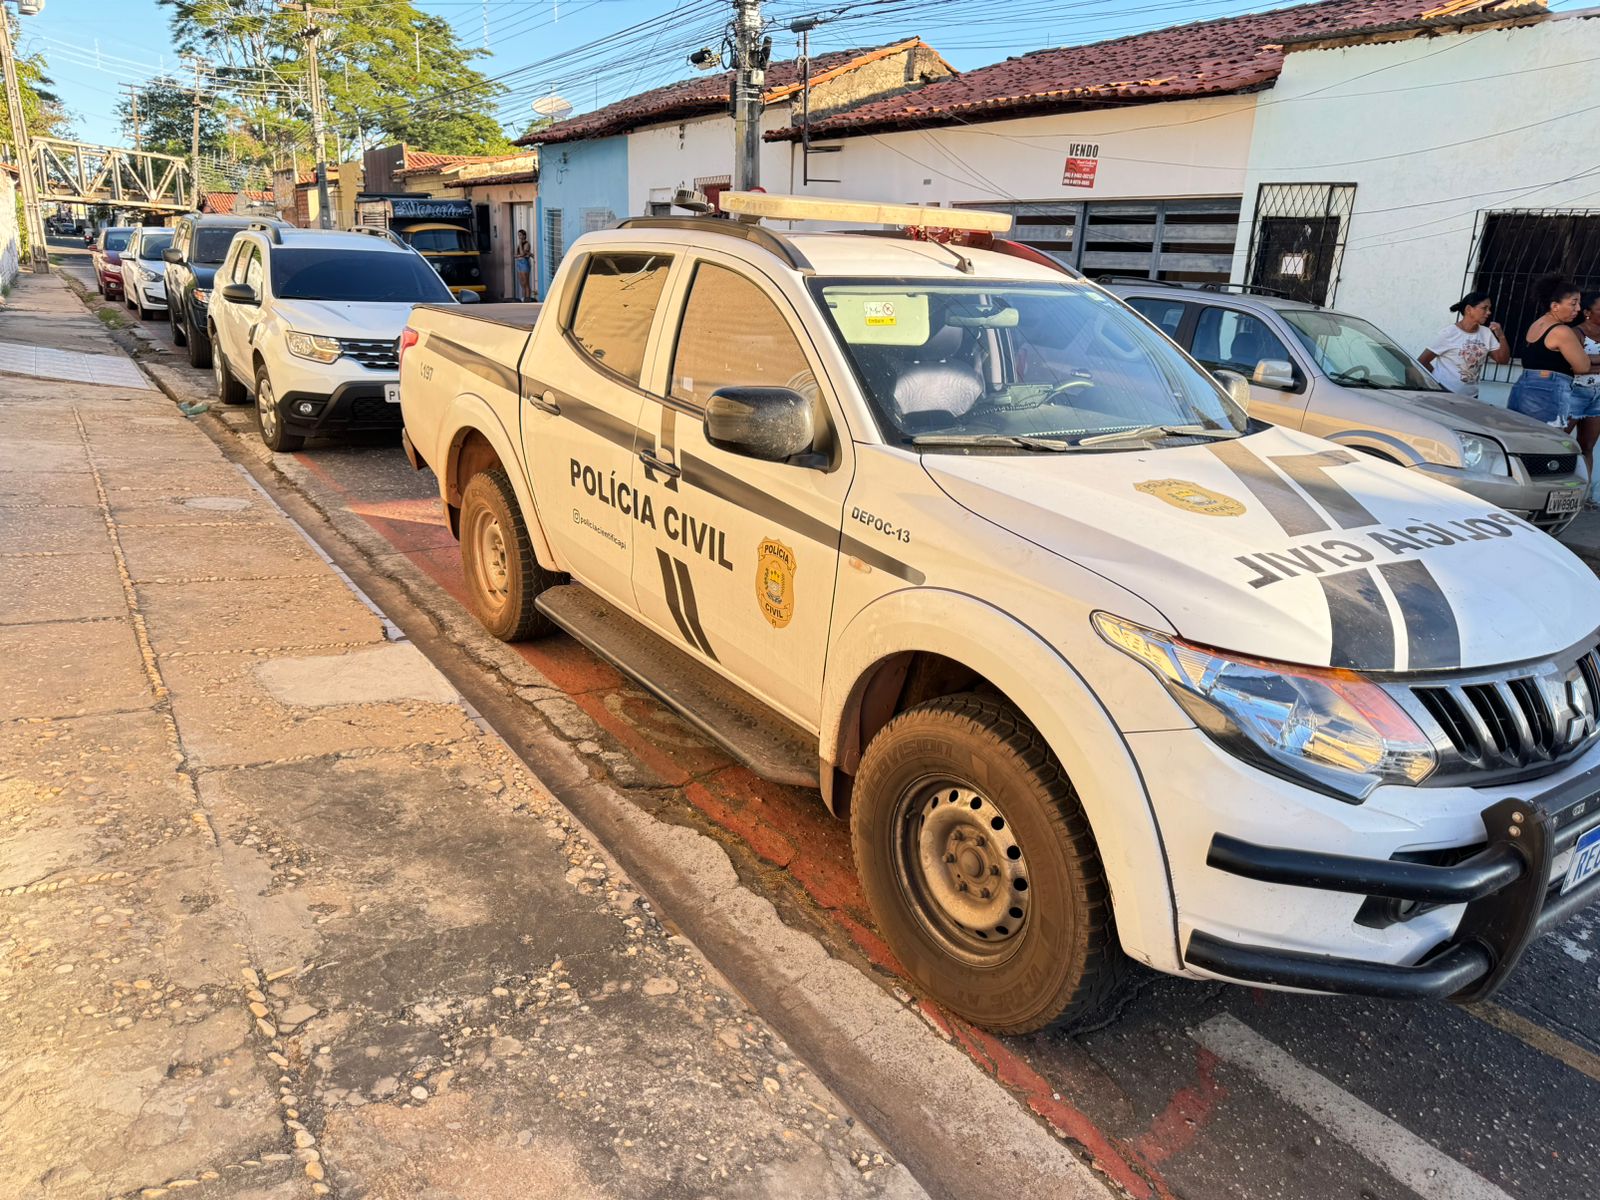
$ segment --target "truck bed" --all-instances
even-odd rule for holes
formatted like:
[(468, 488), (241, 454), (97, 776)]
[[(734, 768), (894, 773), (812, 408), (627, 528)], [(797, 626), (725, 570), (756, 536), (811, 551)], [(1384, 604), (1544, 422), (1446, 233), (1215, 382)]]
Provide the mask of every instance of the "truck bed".
[(542, 303), (505, 302), (458, 305), (418, 305), (416, 309), (448, 313), (452, 317), (463, 317), (524, 330), (532, 330), (542, 308)]

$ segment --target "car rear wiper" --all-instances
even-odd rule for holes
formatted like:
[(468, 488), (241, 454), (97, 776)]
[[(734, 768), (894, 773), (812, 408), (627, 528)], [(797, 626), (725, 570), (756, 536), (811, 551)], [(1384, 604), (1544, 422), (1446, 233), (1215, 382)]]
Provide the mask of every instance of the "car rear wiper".
[(1193, 437), (1214, 440), (1231, 439), (1242, 435), (1235, 429), (1217, 429), (1196, 425), (1150, 425), (1126, 430), (1096, 435), (1078, 440), (1076, 446), (1089, 447), (1124, 441), (1149, 441), (1158, 436)]
[(1052, 452), (1062, 452), (1074, 450), (1076, 445), (1062, 440), (1028, 435), (993, 434), (928, 434), (911, 437), (911, 444), (915, 447), (980, 447), (1009, 446), (1029, 450)]

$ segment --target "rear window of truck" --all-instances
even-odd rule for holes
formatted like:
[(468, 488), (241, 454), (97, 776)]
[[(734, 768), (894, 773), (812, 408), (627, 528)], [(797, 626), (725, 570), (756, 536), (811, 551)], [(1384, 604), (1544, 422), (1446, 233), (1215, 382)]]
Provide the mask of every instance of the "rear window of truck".
[(660, 253), (595, 253), (586, 264), (569, 331), (579, 347), (600, 365), (633, 383), (640, 383), (647, 341), (671, 263), (671, 257)]

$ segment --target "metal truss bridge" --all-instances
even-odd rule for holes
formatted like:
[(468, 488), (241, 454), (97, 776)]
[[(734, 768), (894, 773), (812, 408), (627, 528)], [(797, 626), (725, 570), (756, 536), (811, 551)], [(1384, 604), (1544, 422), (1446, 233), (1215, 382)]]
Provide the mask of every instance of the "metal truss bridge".
[(197, 202), (190, 163), (184, 159), (159, 153), (95, 145), (49, 138), (32, 138), (29, 165), (40, 202), (93, 204), (158, 212), (193, 210)]

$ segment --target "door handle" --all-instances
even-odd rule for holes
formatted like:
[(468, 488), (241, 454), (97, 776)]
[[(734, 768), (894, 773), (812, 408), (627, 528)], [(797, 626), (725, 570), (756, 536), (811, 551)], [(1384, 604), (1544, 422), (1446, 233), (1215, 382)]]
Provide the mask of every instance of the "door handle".
[(659, 472), (668, 478), (677, 479), (681, 477), (682, 473), (681, 467), (674, 463), (661, 459), (651, 449), (639, 452), (638, 457), (645, 465), (647, 470)]
[(561, 410), (556, 400), (554, 392), (548, 389), (539, 394), (529, 394), (527, 398), (529, 403), (540, 410), (552, 415), (559, 415)]

